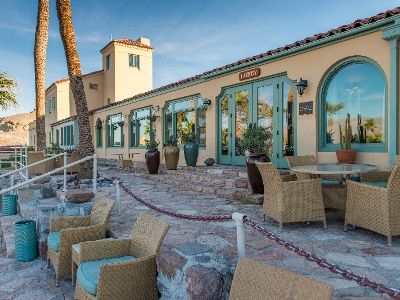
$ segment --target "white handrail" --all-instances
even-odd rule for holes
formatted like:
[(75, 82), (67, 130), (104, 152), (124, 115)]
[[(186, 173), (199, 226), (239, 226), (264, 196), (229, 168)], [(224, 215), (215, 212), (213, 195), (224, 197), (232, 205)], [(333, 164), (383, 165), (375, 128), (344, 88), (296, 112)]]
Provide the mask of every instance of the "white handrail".
[(24, 170), (30, 168), (30, 167), (38, 165), (42, 163), (65, 155), (66, 154), (62, 153), (57, 155), (56, 155), (42, 160), (25, 166), (21, 168), (17, 169), (14, 170), (4, 174), (0, 175), (0, 179), (2, 178), (13, 174)]
[[(94, 155), (86, 157), (77, 161), (64, 166), (53, 170), (41, 175), (32, 178), (28, 180), (15, 185), (3, 190), (0, 190), (0, 195), (2, 195), (34, 182), (38, 180), (62, 171), (66, 169), (74, 166), (86, 161), (93, 159), (93, 192), (96, 193), (97, 189), (97, 156), (95, 153)], [(66, 185), (66, 180), (64, 180), (64, 184)], [(66, 190), (66, 186), (64, 186), (64, 190)]]

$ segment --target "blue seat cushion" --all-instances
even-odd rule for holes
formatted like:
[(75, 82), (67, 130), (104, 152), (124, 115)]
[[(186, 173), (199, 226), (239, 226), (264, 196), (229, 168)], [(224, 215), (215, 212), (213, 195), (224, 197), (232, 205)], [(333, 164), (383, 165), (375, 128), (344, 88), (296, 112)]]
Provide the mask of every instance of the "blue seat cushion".
[(82, 288), (88, 293), (92, 295), (96, 295), (101, 266), (116, 263), (123, 262), (136, 259), (132, 256), (125, 256), (123, 257), (109, 258), (107, 259), (88, 261), (80, 264), (77, 271), (77, 280)]
[(362, 182), (365, 184), (373, 186), (387, 188), (387, 182), (383, 182), (385, 181), (381, 182)]
[(323, 179), (322, 182), (323, 185), (339, 185), (340, 183), (341, 182), (337, 180)]
[(60, 232), (51, 232), (48, 236), (47, 240), (48, 246), (50, 249), (56, 252), (58, 252), (60, 247)]

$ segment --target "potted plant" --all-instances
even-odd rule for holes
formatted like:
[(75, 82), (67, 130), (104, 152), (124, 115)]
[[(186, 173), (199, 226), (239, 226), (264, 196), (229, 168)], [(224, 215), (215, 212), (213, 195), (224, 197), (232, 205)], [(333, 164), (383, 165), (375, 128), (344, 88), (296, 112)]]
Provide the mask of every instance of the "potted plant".
[(261, 175), (255, 163), (256, 162), (268, 162), (271, 160), (267, 154), (269, 149), (269, 142), (271, 138), (271, 133), (263, 127), (259, 127), (255, 124), (249, 124), (248, 128), (244, 131), (243, 137), (240, 141), (240, 147), (245, 150), (246, 162), (246, 167), (249, 181), (251, 186), (254, 193), (260, 194), (264, 194), (264, 187)]
[(344, 135), (343, 136), (341, 124), (339, 124), (340, 141), (340, 145), (341, 149), (340, 150), (336, 150), (337, 161), (340, 163), (354, 163), (356, 159), (356, 151), (352, 150), (351, 151), (352, 139), (352, 128), (350, 124), (350, 115), (348, 112), (345, 125)]
[(199, 152), (199, 146), (197, 142), (197, 138), (195, 132), (194, 126), (192, 126), (192, 130), (188, 132), (183, 134), (182, 138), (184, 143), (184, 155), (187, 166), (191, 166), (195, 167), (196, 166)]
[(160, 153), (158, 149), (159, 142), (158, 142), (154, 140), (145, 140), (145, 143), (147, 151), (145, 154), (146, 165), (148, 170), (149, 174), (158, 174), (159, 167), (160, 163)]
[(164, 156), (167, 170), (176, 170), (178, 165), (179, 157), (180, 150), (177, 144), (178, 144), (178, 140), (174, 136), (170, 136), (164, 149)]

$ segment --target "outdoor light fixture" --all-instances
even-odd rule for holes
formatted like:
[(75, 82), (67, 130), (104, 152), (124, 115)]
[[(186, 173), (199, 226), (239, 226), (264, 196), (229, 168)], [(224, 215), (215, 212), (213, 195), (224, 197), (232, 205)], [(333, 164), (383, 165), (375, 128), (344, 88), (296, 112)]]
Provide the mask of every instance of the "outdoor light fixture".
[(203, 105), (207, 105), (207, 106), (211, 105), (211, 100), (209, 99), (202, 99), (203, 101)]
[(297, 89), (297, 90), (300, 96), (302, 96), (304, 92), (304, 91), (308, 84), (307, 85), (307, 80), (303, 80), (301, 77), (299, 81), (296, 85)]
[(161, 111), (160, 110), (160, 106), (158, 105), (154, 107), (154, 111), (157, 112)]

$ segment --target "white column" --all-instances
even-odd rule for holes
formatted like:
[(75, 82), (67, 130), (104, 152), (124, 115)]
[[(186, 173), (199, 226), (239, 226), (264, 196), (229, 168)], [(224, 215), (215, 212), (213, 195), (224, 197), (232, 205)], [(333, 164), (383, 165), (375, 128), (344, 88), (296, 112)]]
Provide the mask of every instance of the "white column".
[[(63, 182), (63, 192), (66, 192), (67, 190), (67, 170), (65, 167), (63, 171), (64, 171)], [(64, 152), (64, 157), (63, 155), (64, 161), (64, 167), (67, 165), (67, 152)]]
[(237, 244), (238, 256), (240, 257), (244, 257), (245, 255), (245, 237), (244, 230), (243, 219), (246, 215), (244, 214), (235, 212), (235, 213), (232, 214), (232, 218), (235, 222), (235, 224), (237, 228)]

